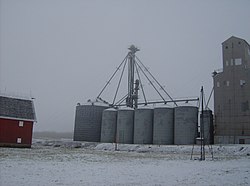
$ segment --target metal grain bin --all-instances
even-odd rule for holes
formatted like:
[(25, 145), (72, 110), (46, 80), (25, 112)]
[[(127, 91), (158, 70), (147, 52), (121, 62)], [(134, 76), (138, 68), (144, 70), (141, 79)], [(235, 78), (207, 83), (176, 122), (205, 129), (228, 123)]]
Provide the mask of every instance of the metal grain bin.
[(146, 107), (142, 107), (135, 110), (134, 123), (134, 144), (152, 144), (153, 140), (153, 109)]
[(134, 121), (134, 109), (130, 108), (120, 108), (122, 109), (118, 109), (117, 116), (117, 134), (116, 139), (117, 143), (119, 143), (132, 144), (133, 142)]
[[(203, 116), (204, 130), (204, 134), (205, 144), (213, 144), (214, 142), (214, 134), (213, 119), (213, 115), (211, 110), (204, 110), (203, 112), (204, 118)], [(202, 120), (202, 114), (200, 114), (200, 123)]]
[(100, 142), (101, 130), (102, 114), (103, 110), (107, 109), (108, 108), (107, 106), (91, 105), (79, 105), (77, 106), (76, 107), (75, 121), (74, 134), (74, 141), (83, 141), (96, 142)]
[(112, 108), (111, 108), (104, 110), (102, 116), (101, 136), (101, 142), (106, 143), (111, 143), (115, 142), (116, 131), (117, 115), (117, 110)]
[(154, 113), (153, 132), (153, 144), (157, 144), (162, 145), (167, 144), (169, 145), (174, 144), (174, 109), (172, 108), (161, 106), (163, 107), (158, 107), (154, 109)]
[(178, 106), (180, 107), (176, 107), (174, 111), (174, 121), (175, 119), (174, 128), (174, 144), (179, 145), (191, 144), (195, 144), (195, 140), (197, 136), (198, 132), (198, 108), (193, 106)]

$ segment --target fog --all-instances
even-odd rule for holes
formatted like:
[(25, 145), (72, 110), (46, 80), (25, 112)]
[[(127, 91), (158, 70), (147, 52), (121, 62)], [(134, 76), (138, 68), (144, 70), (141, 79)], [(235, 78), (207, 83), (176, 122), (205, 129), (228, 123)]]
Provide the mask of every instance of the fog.
[[(111, 75), (127, 54), (129, 45), (133, 44), (141, 49), (136, 55), (147, 66), (151, 72), (173, 98), (192, 97), (199, 97), (201, 86), (204, 86), (205, 96), (207, 99), (213, 86), (212, 79), (212, 71), (222, 68), (222, 56), (221, 43), (233, 35), (244, 39), (250, 43), (250, 26), (249, 22), (250, 14), (250, 1), (246, 0), (236, 1), (232, 0), (210, 1), (190, 0), (186, 1), (176, 0), (159, 0), (155, 1), (145, 0), (130, 0), (124, 1), (118, 0), (71, 0), (0, 0), (0, 92), (11, 95), (34, 97), (37, 121), (34, 127), (34, 131), (73, 131), (74, 125), (75, 107), (77, 103), (84, 103), (89, 99), (95, 99)], [(105, 99), (111, 100), (115, 90), (108, 90)], [(213, 110), (213, 99), (209, 105)]]

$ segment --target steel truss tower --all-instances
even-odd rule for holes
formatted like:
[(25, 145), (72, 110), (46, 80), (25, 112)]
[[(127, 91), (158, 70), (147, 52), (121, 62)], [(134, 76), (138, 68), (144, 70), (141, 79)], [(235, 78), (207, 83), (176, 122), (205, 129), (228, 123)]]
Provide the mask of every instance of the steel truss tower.
[(128, 95), (126, 99), (126, 104), (127, 106), (132, 108), (133, 107), (137, 107), (138, 94), (139, 86), (139, 80), (136, 80), (136, 83), (134, 79), (135, 77), (135, 53), (140, 50), (133, 45), (131, 45), (128, 49), (130, 50), (128, 54), (128, 60), (129, 58), (128, 65)]

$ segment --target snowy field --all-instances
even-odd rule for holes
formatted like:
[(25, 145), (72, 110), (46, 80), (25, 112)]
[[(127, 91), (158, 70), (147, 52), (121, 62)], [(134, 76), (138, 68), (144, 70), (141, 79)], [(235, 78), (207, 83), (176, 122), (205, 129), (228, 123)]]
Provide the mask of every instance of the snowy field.
[(144, 145), (118, 145), (118, 151), (114, 151), (114, 144), (83, 143), (66, 140), (61, 140), (57, 141), (49, 140), (34, 139), (33, 144), (31, 149), (6, 148), (0, 148), (0, 186), (12, 186), (16, 185), (20, 186), (71, 185), (106, 185), (143, 185), (200, 185), (250, 185), (250, 145), (213, 145), (213, 159), (208, 147), (206, 147), (206, 161), (199, 161), (200, 146), (194, 146), (194, 154), (192, 160), (190, 160), (193, 146), (166, 146)]

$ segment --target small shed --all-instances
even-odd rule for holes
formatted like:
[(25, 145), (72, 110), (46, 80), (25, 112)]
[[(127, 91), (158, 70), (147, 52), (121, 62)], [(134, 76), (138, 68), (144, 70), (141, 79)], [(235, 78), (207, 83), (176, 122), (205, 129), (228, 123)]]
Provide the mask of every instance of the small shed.
[(4, 96), (0, 95), (0, 146), (3, 147), (26, 147), (30, 148), (32, 143), (33, 125), (36, 120), (36, 116), (34, 106), (33, 100), (31, 99), (27, 99), (15, 98), (7, 96)]

